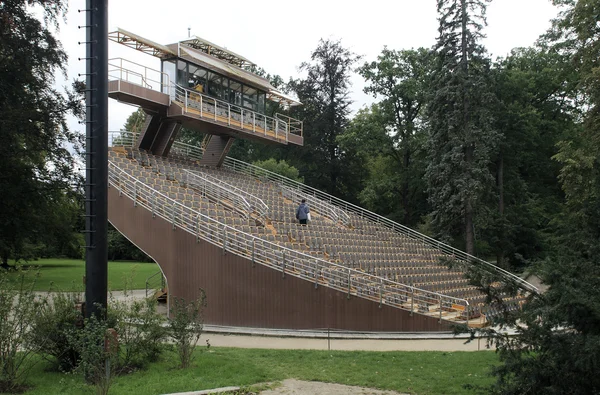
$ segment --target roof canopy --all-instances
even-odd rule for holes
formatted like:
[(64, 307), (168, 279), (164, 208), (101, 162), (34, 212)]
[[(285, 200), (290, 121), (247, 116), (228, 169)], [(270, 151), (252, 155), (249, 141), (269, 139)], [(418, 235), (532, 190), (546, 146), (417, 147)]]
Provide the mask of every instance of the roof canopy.
[(120, 28), (119, 27), (116, 31), (108, 33), (108, 39), (115, 42), (160, 58), (175, 57), (177, 54), (164, 45), (159, 44), (130, 32)]
[(219, 46), (197, 36), (186, 40), (180, 41), (180, 43), (198, 50), (219, 59), (226, 61), (226, 62), (237, 66), (241, 68), (251, 66), (255, 66), (255, 64), (247, 59), (225, 48)]

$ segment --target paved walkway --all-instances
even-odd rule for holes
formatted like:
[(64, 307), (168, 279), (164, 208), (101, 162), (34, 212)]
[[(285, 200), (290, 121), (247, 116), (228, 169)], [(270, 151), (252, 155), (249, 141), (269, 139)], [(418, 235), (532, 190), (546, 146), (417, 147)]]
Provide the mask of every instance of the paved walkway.
[(407, 339), (399, 340), (383, 339), (379, 340), (373, 339), (340, 339), (288, 337), (272, 337), (244, 335), (227, 335), (215, 333), (204, 333), (201, 339), (201, 344), (208, 341), (211, 346), (220, 347), (254, 348), (273, 349), (299, 349), (322, 350), (369, 351), (470, 351), (486, 350), (486, 343), (484, 339), (475, 341), (465, 344), (465, 339)]
[[(354, 332), (330, 331), (326, 329), (304, 330), (297, 331), (257, 328), (230, 327), (225, 326), (205, 325), (205, 331), (198, 345), (203, 346), (207, 340), (214, 347), (260, 348), (267, 349), (293, 349), (363, 351), (471, 351), (486, 350), (486, 339), (476, 340), (466, 344), (466, 336), (456, 337), (447, 332), (393, 333)], [(132, 290), (128, 296), (134, 298), (145, 298), (145, 290)], [(116, 291), (111, 294), (115, 300), (128, 300), (123, 292)], [(166, 305), (159, 305), (159, 309), (166, 314)]]

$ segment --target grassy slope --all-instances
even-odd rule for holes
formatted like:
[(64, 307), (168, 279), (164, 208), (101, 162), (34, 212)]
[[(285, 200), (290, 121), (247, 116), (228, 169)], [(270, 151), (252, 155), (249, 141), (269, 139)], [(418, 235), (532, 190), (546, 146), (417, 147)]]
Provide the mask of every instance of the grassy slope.
[[(287, 350), (272, 350), (212, 348), (199, 351), (191, 369), (183, 370), (175, 368), (177, 361), (172, 353), (167, 353), (160, 362), (152, 365), (146, 370), (117, 378), (111, 390), (111, 394), (157, 394), (197, 390), (236, 385), (248, 386), (257, 383), (282, 380), (288, 378), (337, 383), (392, 390), (414, 394), (471, 394), (475, 393), (464, 388), (465, 383), (477, 386), (489, 384), (492, 380), (487, 374), (490, 365), (497, 363), (497, 356), (491, 351), (471, 352), (363, 352)], [(92, 394), (94, 389), (83, 384), (80, 376), (43, 372), (43, 365), (38, 365), (28, 381), (36, 387), (26, 394)]]
[[(53, 289), (64, 291), (78, 291), (83, 290), (83, 277), (85, 273), (85, 265), (83, 260), (61, 259), (42, 259), (22, 265), (26, 268), (32, 268), (39, 267), (40, 275), (35, 288), (38, 291), (46, 291), (53, 287)], [(108, 274), (109, 290), (123, 290), (126, 281), (130, 281), (129, 289), (144, 289), (146, 279), (160, 270), (155, 263), (119, 262), (109, 262)], [(8, 274), (14, 277), (15, 273)]]

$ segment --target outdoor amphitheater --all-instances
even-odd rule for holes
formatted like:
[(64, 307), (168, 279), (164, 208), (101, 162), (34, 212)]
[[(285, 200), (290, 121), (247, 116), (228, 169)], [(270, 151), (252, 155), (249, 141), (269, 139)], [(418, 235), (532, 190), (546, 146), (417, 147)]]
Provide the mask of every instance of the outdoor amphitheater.
[[(235, 138), (251, 139), (269, 144), (303, 145), (302, 121), (279, 114), (265, 115), (266, 102), (272, 101), (289, 107), (302, 104), (274, 88), (267, 80), (242, 68), (253, 64), (241, 56), (197, 37), (164, 46), (121, 29), (109, 34), (110, 40), (161, 59), (160, 71), (123, 59), (109, 59), (109, 97), (143, 108), (147, 118), (139, 133), (124, 131), (110, 134), (108, 212), (111, 224), (160, 265), (160, 290), (170, 304), (173, 298), (195, 299), (204, 291), (208, 301), (204, 323), (211, 325), (296, 330), (324, 329), (369, 332), (449, 332), (456, 323), (481, 328), (503, 309), (518, 309), (535, 286), (491, 264), (364, 209), (274, 173), (227, 156)], [(486, 295), (467, 278), (473, 270), (483, 274), (492, 288), (514, 283), (520, 291), (503, 297), (503, 305), (489, 302)], [(176, 138), (182, 127), (204, 134), (201, 147), (186, 145)], [(307, 225), (299, 224), (294, 212), (302, 199), (308, 202), (313, 217)]]

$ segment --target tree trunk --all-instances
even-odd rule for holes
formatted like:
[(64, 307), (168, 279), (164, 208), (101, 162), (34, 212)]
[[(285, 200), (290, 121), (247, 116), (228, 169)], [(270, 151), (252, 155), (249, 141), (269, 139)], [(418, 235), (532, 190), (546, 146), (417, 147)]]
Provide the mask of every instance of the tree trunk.
[(498, 187), (499, 195), (499, 211), (501, 224), (500, 231), (500, 244), (499, 248), (497, 252), (497, 265), (504, 268), (504, 249), (506, 234), (504, 227), (504, 193), (503, 189), (504, 185), (503, 180), (504, 162), (502, 153), (501, 152), (498, 163), (497, 178)]
[(9, 268), (8, 261), (8, 253), (9, 252), (5, 251), (2, 254), (2, 263), (0, 266), (0, 267), (4, 269), (8, 269)]
[(404, 211), (404, 225), (409, 225), (410, 223), (411, 212), (409, 206), (409, 189), (408, 168), (410, 161), (410, 151), (407, 146), (405, 148), (403, 158), (404, 175), (404, 179), (402, 183), (401, 189), (402, 197), (402, 203)]
[[(465, 230), (466, 252), (471, 255), (474, 255), (474, 240), (473, 217), (473, 208), (472, 201), (470, 197), (468, 197), (465, 203), (465, 214), (464, 218), (465, 222)], [(469, 168), (473, 161), (473, 155), (474, 147), (471, 145), (469, 145), (466, 150), (465, 155), (465, 159)]]
[[(470, 113), (470, 109), (466, 84), (465, 80), (467, 80), (469, 70), (468, 65), (467, 30), (467, 4), (466, 0), (461, 0), (461, 17), (462, 21), (461, 48), (461, 66), (464, 72), (462, 89), (463, 101), (463, 125), (465, 136), (465, 142), (466, 148), (465, 152), (466, 172), (467, 177), (471, 178), (471, 168), (473, 164), (474, 146), (471, 142), (471, 136), (469, 135)], [(464, 218), (465, 224), (465, 230), (466, 252), (474, 256), (473, 202), (469, 196), (465, 204), (465, 214)]]

